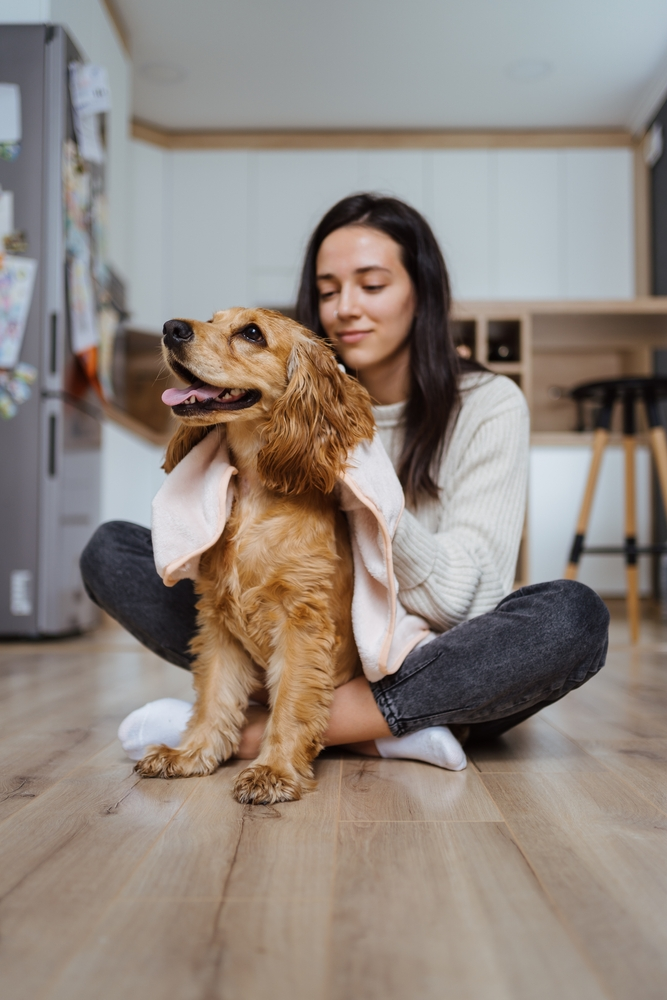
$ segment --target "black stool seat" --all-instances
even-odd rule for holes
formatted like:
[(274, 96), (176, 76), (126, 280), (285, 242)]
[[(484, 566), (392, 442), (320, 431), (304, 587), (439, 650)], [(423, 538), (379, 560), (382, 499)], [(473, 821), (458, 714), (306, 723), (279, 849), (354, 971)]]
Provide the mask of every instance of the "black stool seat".
[[(618, 401), (622, 401), (624, 408), (624, 434), (631, 435), (635, 433), (634, 405), (636, 400), (641, 400), (646, 411), (649, 427), (653, 428), (661, 425), (657, 404), (658, 399), (667, 398), (667, 377), (657, 376), (620, 377), (585, 383), (575, 387), (569, 392), (580, 408), (584, 400), (591, 400), (600, 404), (600, 408), (596, 416), (595, 429), (610, 429), (613, 406)], [(580, 429), (582, 429), (582, 414), (580, 409)]]
[(642, 397), (644, 393), (653, 394), (657, 398), (667, 398), (667, 376), (640, 377), (621, 377), (592, 382), (583, 383), (573, 388), (570, 393), (571, 397), (576, 400), (584, 400), (588, 399), (604, 401), (605, 397), (612, 391), (619, 396), (632, 393), (637, 397)]

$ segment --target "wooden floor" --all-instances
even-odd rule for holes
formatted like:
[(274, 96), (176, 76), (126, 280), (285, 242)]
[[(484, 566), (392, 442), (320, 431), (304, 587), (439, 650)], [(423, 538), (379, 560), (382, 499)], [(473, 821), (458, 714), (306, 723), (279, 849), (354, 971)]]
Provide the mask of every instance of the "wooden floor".
[(92, 637), (55, 643), (0, 645), (0, 980), (6, 1000), (284, 1000), (599, 1000), (665, 1000), (667, 981), (667, 628), (648, 624), (639, 651), (629, 650), (623, 621), (614, 623), (609, 663), (595, 680), (471, 759), (466, 772), (450, 773), (417, 763), (327, 754), (317, 763), (318, 790), (298, 803), (272, 807), (241, 807), (230, 796), (236, 762), (205, 779), (139, 780), (114, 737), (119, 721), (132, 709), (158, 696), (190, 696), (189, 676), (146, 652), (121, 630), (103, 629)]

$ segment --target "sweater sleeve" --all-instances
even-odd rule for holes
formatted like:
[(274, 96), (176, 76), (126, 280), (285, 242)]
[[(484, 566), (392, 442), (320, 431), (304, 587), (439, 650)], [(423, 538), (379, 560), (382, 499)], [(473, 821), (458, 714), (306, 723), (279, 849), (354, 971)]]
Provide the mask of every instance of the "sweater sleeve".
[(461, 450), (461, 457), (448, 482), (442, 482), (442, 516), (438, 532), (433, 534), (408, 511), (404, 511), (393, 541), (394, 566), (400, 592), (399, 598), (407, 610), (420, 615), (437, 631), (442, 631), (492, 609), (511, 590), (525, 514), (528, 463), (529, 419), (525, 401), (517, 394), (480, 421)]

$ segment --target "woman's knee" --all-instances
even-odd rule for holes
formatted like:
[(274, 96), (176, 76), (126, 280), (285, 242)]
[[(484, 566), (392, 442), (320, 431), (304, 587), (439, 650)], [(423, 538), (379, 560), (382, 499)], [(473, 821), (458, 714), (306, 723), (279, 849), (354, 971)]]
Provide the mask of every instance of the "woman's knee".
[(559, 579), (529, 586), (509, 596), (516, 598), (523, 612), (529, 609), (530, 615), (536, 619), (542, 646), (547, 646), (558, 659), (568, 660), (575, 650), (577, 657), (597, 657), (606, 650), (608, 637), (609, 611), (597, 592), (577, 581)]
[(607, 636), (610, 618), (609, 610), (598, 594), (591, 588), (577, 581), (563, 580), (554, 581), (558, 600), (557, 604), (563, 624), (568, 631), (580, 635), (588, 635), (593, 641), (604, 642)]
[(550, 648), (555, 662), (568, 675), (564, 691), (577, 687), (596, 674), (605, 664), (608, 646), (609, 611), (597, 593), (587, 586), (576, 581), (560, 580), (553, 582), (551, 590)]
[(127, 565), (128, 556), (130, 552), (138, 553), (147, 548), (151, 550), (150, 532), (146, 528), (129, 522), (119, 521), (110, 521), (99, 526), (89, 540), (80, 557), (80, 568), (84, 584), (91, 597), (94, 601), (104, 588), (104, 584)]

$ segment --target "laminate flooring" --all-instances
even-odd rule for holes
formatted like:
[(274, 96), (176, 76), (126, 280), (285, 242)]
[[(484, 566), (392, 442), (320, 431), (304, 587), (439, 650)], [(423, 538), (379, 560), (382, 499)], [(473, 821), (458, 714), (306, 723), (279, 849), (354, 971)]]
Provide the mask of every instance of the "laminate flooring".
[(613, 621), (609, 663), (594, 680), (492, 745), (471, 750), (468, 769), (456, 774), (415, 762), (376, 760), (328, 751), (316, 764), (318, 790), (299, 802), (271, 807), (243, 807), (232, 799), (231, 784), (241, 765), (233, 761), (211, 777), (168, 781), (139, 779), (114, 737), (119, 721), (132, 709), (159, 696), (191, 697), (190, 677), (144, 650), (122, 630), (108, 626), (90, 636), (60, 642), (0, 644), (0, 991), (10, 1000), (395, 1000), (664, 1000), (667, 983), (667, 627), (647, 622), (639, 649), (629, 648), (624, 621)]

